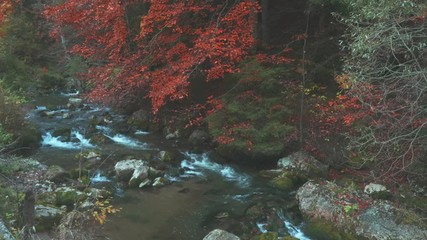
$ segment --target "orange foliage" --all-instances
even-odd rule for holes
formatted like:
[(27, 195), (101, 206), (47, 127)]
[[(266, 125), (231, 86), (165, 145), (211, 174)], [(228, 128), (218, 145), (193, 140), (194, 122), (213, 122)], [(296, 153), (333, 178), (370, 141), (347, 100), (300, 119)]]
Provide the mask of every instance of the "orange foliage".
[(12, 13), (15, 6), (16, 5), (21, 1), (17, 0), (2, 0), (0, 3), (0, 25), (7, 21), (8, 16)]

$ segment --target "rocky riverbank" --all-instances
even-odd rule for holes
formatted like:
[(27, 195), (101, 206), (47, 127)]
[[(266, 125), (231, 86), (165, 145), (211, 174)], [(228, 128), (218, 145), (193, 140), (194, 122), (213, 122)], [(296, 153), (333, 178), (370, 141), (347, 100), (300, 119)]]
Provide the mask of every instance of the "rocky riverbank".
[[(200, 213), (195, 217), (198, 231), (196, 240), (213, 229), (221, 229), (229, 233), (218, 230), (208, 235), (207, 239), (239, 238), (244, 239), (315, 239), (323, 237), (327, 239), (379, 239), (383, 236), (394, 239), (405, 239), (409, 236), (419, 240), (426, 234), (425, 219), (416, 208), (403, 204), (402, 198), (425, 200), (422, 191), (415, 193), (389, 189), (383, 185), (341, 173), (336, 176), (336, 171), (302, 150), (278, 159), (275, 169), (261, 170), (256, 174), (240, 172), (223, 161), (213, 161), (215, 154), (187, 152), (190, 148), (199, 152), (216, 145), (206, 130), (202, 128), (186, 129), (180, 125), (172, 125), (166, 121), (155, 124), (142, 109), (129, 116), (118, 115), (105, 108), (99, 108), (89, 104), (78, 98), (63, 99), (63, 105), (49, 108), (40, 105), (30, 113), (29, 120), (39, 125), (43, 133), (41, 154), (36, 156), (47, 165), (30, 159), (5, 157), (1, 159), (1, 188), (7, 198), (0, 199), (8, 209), (3, 215), (6, 225), (20, 230), (26, 223), (34, 221), (35, 230), (31, 234), (49, 233), (49, 238), (75, 239), (104, 236), (98, 228), (87, 228), (88, 223), (92, 226), (95, 221), (105, 222), (107, 211), (116, 211), (109, 201), (118, 186), (128, 191), (144, 194), (149, 192), (153, 198), (145, 199), (150, 205), (142, 208), (156, 215), (175, 202), (163, 199), (161, 193), (183, 200), (178, 207), (170, 208), (166, 215), (171, 218), (182, 213), (181, 206)], [(24, 221), (19, 205), (24, 205), (27, 198), (27, 206), (33, 206), (34, 214), (30, 211)], [(159, 224), (165, 219), (149, 217), (147, 221)], [(135, 215), (134, 207), (142, 207), (134, 203), (127, 211)], [(195, 179), (188, 187), (182, 182)], [(175, 231), (167, 225), (167, 231)], [(417, 207), (425, 209), (417, 203)], [(149, 233), (155, 235), (155, 230)]]

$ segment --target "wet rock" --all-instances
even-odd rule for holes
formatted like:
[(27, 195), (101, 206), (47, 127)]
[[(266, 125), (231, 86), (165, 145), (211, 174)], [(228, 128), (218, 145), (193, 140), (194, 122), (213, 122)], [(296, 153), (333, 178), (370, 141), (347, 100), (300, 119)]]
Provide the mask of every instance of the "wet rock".
[(216, 229), (212, 231), (207, 235), (202, 239), (204, 240), (240, 240), (240, 238), (233, 234), (220, 229)]
[(37, 232), (42, 232), (50, 230), (59, 223), (62, 217), (66, 215), (66, 211), (56, 208), (40, 205), (36, 205), (35, 208), (35, 223), (36, 221), (35, 227)]
[(116, 173), (117, 178), (122, 181), (126, 181), (125, 182), (129, 181), (133, 174), (136, 168), (146, 165), (146, 162), (145, 162), (141, 160), (137, 160), (133, 159), (135, 160), (126, 160), (120, 161), (116, 163), (114, 168)]
[(57, 137), (61, 138), (58, 140), (65, 142), (66, 142), (70, 141), (71, 135), (71, 128), (67, 127), (63, 127), (65, 128), (60, 128), (53, 131), (52, 135), (53, 137)]
[(172, 162), (175, 158), (175, 157), (171, 152), (167, 151), (160, 151), (158, 154), (158, 159), (165, 162)]
[(51, 111), (45, 110), (47, 111), (41, 111), (39, 114), (41, 115), (39, 116), (51, 118), (55, 116), (57, 113), (57, 111)]
[(71, 119), (72, 118), (72, 114), (68, 112), (66, 112), (62, 114), (62, 118), (65, 119)]
[(257, 204), (248, 208), (245, 212), (246, 217), (253, 220), (260, 219), (264, 216), (264, 208), (261, 204)]
[(69, 173), (65, 171), (62, 167), (55, 165), (50, 165), (45, 174), (45, 178), (48, 180), (56, 183), (63, 182), (67, 179), (66, 178), (70, 177)]
[(286, 157), (279, 159), (277, 164), (278, 168), (285, 170), (294, 172), (298, 172), (300, 175), (304, 175), (310, 178), (326, 177), (328, 173), (328, 166), (318, 161), (314, 157), (303, 151), (299, 151), (292, 154)]
[(306, 180), (306, 178), (296, 173), (290, 172), (283, 172), (282, 174), (272, 179), (269, 183), (272, 186), (276, 188), (280, 189), (284, 191), (290, 191), (294, 190), (299, 186), (303, 184)]
[(150, 120), (151, 116), (150, 112), (145, 110), (146, 109), (140, 109), (132, 114), (129, 118), (127, 122), (130, 126), (132, 126), (137, 129), (143, 130), (144, 131), (148, 131), (150, 128)]
[(129, 187), (138, 187), (141, 182), (149, 177), (150, 171), (150, 167), (146, 165), (140, 165), (134, 169), (134, 171), (128, 183)]
[(124, 160), (116, 163), (115, 168), (116, 175), (118, 179), (124, 182), (128, 182), (128, 187), (138, 187), (141, 182), (148, 178), (154, 178), (162, 175), (162, 172), (151, 167), (149, 167), (147, 162), (140, 160)]
[(199, 129), (195, 130), (194, 130), (189, 137), (188, 140), (192, 145), (197, 146), (201, 145), (208, 142), (209, 138), (209, 134), (206, 132), (202, 130), (197, 130)]
[(101, 154), (96, 152), (90, 151), (92, 152), (88, 152), (85, 156), (85, 158), (89, 160), (89, 159), (93, 159), (100, 160), (101, 158)]
[(272, 178), (280, 176), (283, 172), (283, 170), (281, 169), (271, 169), (267, 170), (261, 170), (258, 174), (259, 176), (267, 178)]
[(83, 99), (79, 98), (69, 98), (68, 102), (67, 107), (71, 109), (79, 108), (83, 107)]
[(230, 213), (226, 212), (219, 212), (219, 213), (215, 215), (216, 220), (217, 219), (221, 219), (230, 217)]
[(105, 134), (100, 133), (96, 133), (92, 135), (91, 134), (89, 142), (92, 144), (97, 145), (109, 144), (114, 142), (114, 141), (104, 135)]
[(169, 181), (165, 178), (161, 177), (156, 177), (158, 178), (155, 178), (153, 183), (152, 186), (155, 187), (160, 187), (165, 186), (168, 182)]
[(179, 132), (179, 130), (174, 131), (176, 132), (166, 134), (165, 139), (167, 140), (171, 140), (178, 139), (180, 135)]
[(349, 190), (336, 185), (335, 183), (325, 181), (320, 183), (309, 181), (302, 186), (298, 191), (296, 196), (299, 202), (299, 207), (302, 213), (311, 219), (319, 219), (333, 224), (335, 229), (339, 229), (343, 231), (352, 233), (356, 235), (360, 238), (384, 240), (389, 239), (401, 240), (410, 238), (419, 240), (424, 239), (427, 234), (427, 230), (425, 226), (419, 225), (421, 218), (411, 211), (393, 206), (389, 201), (374, 201), (364, 194), (354, 190)]
[(96, 126), (98, 125), (100, 126), (105, 125), (104, 118), (105, 117), (101, 116), (94, 115), (90, 117), (89, 122), (92, 126)]
[(141, 188), (149, 187), (151, 183), (151, 180), (150, 179), (146, 179), (144, 180), (140, 183), (138, 187)]

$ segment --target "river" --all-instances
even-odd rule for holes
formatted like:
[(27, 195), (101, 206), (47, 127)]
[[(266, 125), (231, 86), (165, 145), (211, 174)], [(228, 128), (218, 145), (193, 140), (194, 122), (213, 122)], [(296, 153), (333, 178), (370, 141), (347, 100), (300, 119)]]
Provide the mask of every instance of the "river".
[[(72, 111), (66, 107), (68, 100), (74, 94), (61, 94), (36, 99), (33, 103), (35, 109), (28, 113), (27, 119), (37, 125), (43, 133), (42, 148), (32, 157), (47, 165), (59, 165), (67, 169), (77, 168), (79, 164), (76, 155), (84, 151), (93, 151), (101, 153), (102, 157), (97, 171), (92, 174), (91, 180), (93, 185), (107, 183), (114, 185), (115, 193), (113, 201), (114, 206), (122, 210), (118, 213), (110, 216), (106, 224), (101, 227), (106, 239), (143, 239), (152, 240), (159, 239), (194, 240), (201, 239), (210, 231), (216, 228), (221, 228), (239, 235), (244, 239), (256, 234), (273, 230), (281, 236), (291, 236), (301, 239), (311, 239), (302, 232), (304, 224), (294, 207), (288, 207), (294, 205), (294, 193), (285, 193), (270, 187), (264, 179), (258, 177), (256, 169), (243, 169), (238, 166), (215, 163), (210, 152), (200, 153), (192, 153), (185, 149), (180, 149), (157, 134), (135, 130), (131, 132), (122, 132), (114, 127), (116, 122), (123, 121), (124, 117), (114, 113), (106, 107), (86, 104)], [(115, 180), (111, 170), (115, 162), (128, 158), (145, 159), (149, 156), (156, 156), (161, 150), (173, 152), (180, 160), (176, 163), (170, 163), (166, 176), (171, 183), (163, 187), (140, 190), (122, 188)], [(105, 144), (92, 144), (86, 136), (92, 119), (107, 114), (109, 118), (107, 124), (98, 125), (92, 130), (112, 140)], [(69, 141), (53, 136), (55, 130), (70, 128), (71, 134)]]

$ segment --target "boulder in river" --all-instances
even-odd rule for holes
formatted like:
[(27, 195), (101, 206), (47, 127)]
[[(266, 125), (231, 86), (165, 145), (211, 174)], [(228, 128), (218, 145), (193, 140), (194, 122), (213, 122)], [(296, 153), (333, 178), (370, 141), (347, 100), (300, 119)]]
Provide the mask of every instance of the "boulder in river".
[(164, 162), (173, 162), (175, 159), (175, 157), (173, 153), (169, 151), (163, 151), (163, 150), (159, 152), (157, 158), (158, 156), (158, 159)]
[(134, 169), (133, 173), (128, 183), (130, 187), (138, 187), (141, 182), (149, 177), (150, 172), (150, 168), (148, 165), (142, 164), (140, 165)]
[(237, 236), (233, 234), (223, 230), (219, 229), (215, 229), (206, 235), (203, 239), (204, 240), (239, 240), (241, 239)]
[(116, 173), (117, 178), (122, 181), (129, 181), (129, 180), (132, 176), (134, 172), (138, 167), (146, 165), (146, 162), (145, 162), (141, 160), (131, 159), (133, 160), (123, 160), (116, 163), (114, 168)]
[(134, 160), (125, 160), (117, 162), (115, 166), (115, 170), (117, 178), (121, 181), (128, 182), (129, 187), (138, 187), (141, 182), (148, 178), (153, 178), (157, 177), (161, 175), (161, 171), (148, 166), (147, 162), (142, 160), (138, 160), (132, 159)]
[(207, 143), (209, 139), (209, 134), (203, 130), (197, 129), (193, 131), (189, 137), (188, 140), (192, 145), (197, 146)]
[(304, 215), (312, 220), (318, 220), (331, 223), (337, 229), (354, 234), (360, 238), (382, 240), (391, 239), (402, 240), (406, 239), (419, 240), (425, 239), (427, 235), (427, 228), (421, 224), (422, 222), (421, 218), (414, 212), (394, 206), (390, 202), (382, 200), (373, 200), (365, 194), (354, 190), (350, 190), (339, 186), (334, 183), (326, 181), (318, 183), (310, 181), (302, 186), (298, 191), (296, 196), (299, 202), (299, 208)]
[(68, 108), (73, 109), (83, 107), (83, 99), (79, 98), (69, 98), (67, 106)]
[(127, 122), (128, 124), (129, 125), (137, 129), (145, 131), (148, 131), (150, 128), (151, 121), (150, 120), (151, 116), (150, 112), (144, 109), (140, 109), (132, 114), (129, 118)]

